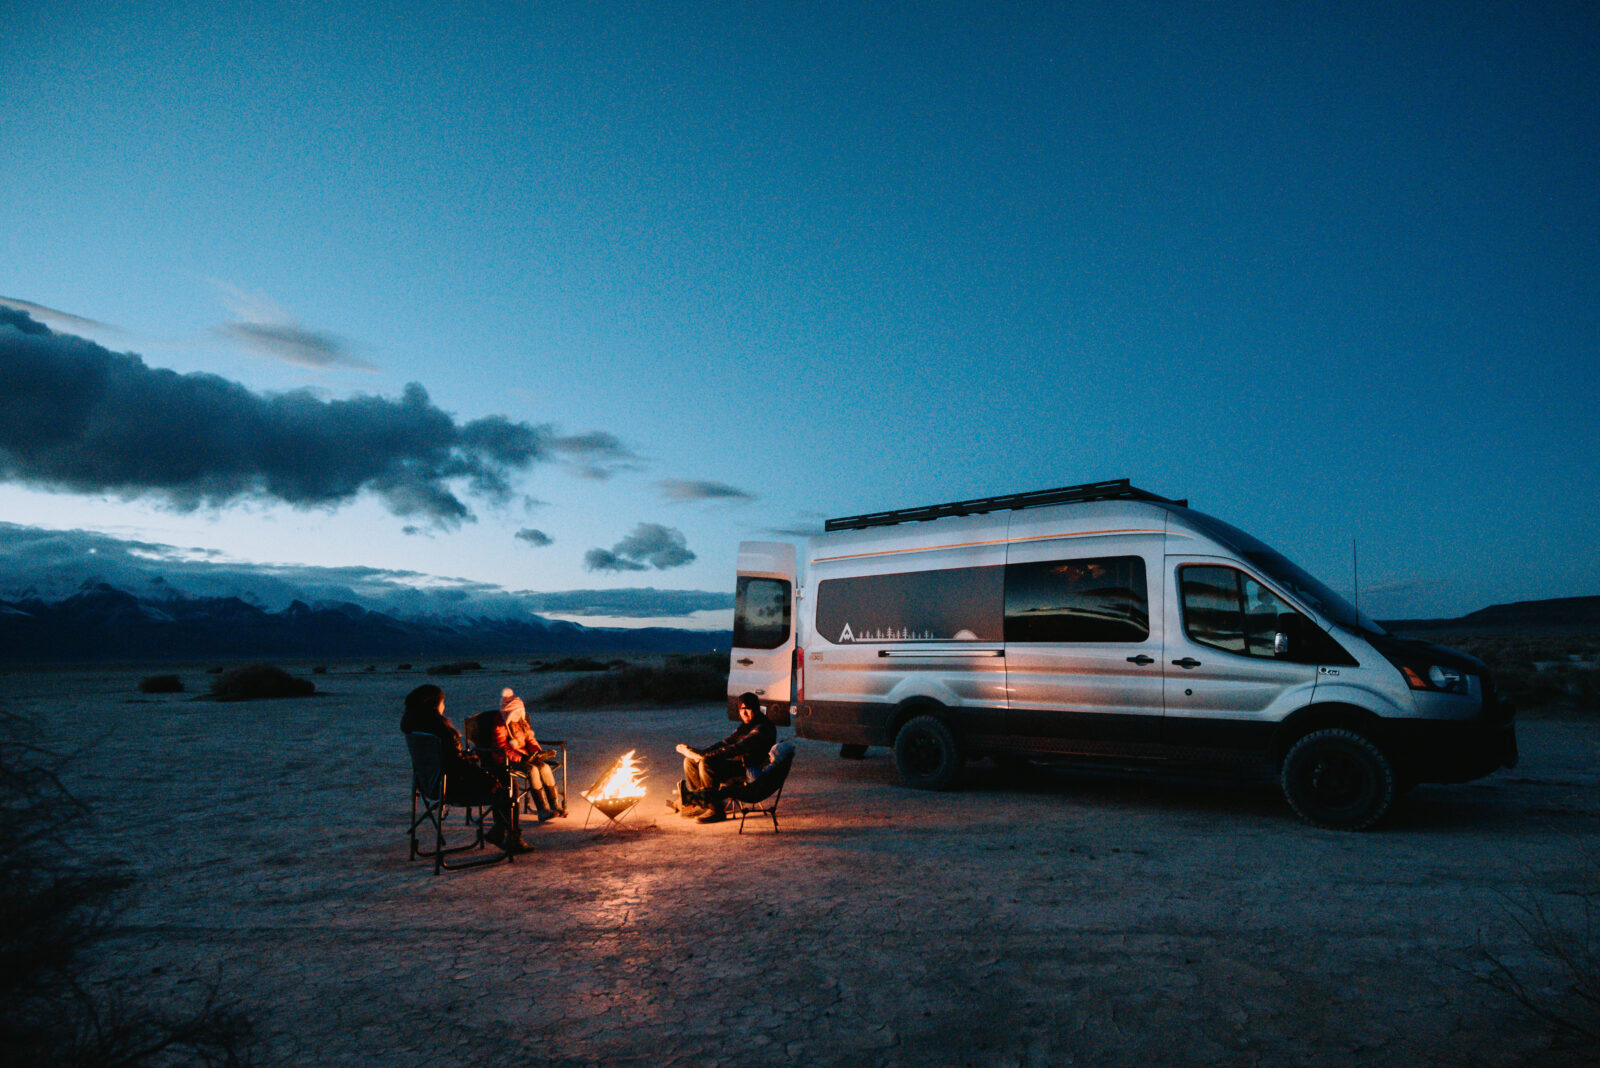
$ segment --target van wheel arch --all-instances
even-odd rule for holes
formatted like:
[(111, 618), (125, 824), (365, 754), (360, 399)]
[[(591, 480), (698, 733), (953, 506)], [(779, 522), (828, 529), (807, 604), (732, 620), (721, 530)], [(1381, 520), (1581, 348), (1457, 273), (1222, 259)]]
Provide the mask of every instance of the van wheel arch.
[(1358, 706), (1338, 703), (1308, 705), (1286, 718), (1273, 733), (1271, 754), (1274, 766), (1280, 767), (1290, 750), (1303, 738), (1316, 731), (1332, 729), (1348, 730), (1361, 735), (1382, 749), (1382, 719), (1369, 710)]

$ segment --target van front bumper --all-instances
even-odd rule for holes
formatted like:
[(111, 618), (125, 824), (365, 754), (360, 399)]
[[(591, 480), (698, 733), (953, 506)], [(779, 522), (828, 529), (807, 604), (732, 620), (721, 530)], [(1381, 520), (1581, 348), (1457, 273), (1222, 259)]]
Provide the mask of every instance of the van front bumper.
[(1402, 773), (1415, 782), (1442, 783), (1462, 783), (1482, 777), (1502, 767), (1515, 768), (1519, 758), (1514, 722), (1491, 723), (1448, 720), (1392, 720), (1385, 723), (1386, 747), (1396, 760)]

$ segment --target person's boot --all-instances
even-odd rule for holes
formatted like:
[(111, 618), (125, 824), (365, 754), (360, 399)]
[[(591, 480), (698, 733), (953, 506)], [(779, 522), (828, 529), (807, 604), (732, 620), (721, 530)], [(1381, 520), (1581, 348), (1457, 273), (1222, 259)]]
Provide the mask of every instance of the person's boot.
[(485, 835), (485, 840), (490, 844), (498, 847), (502, 845), (506, 839), (507, 835), (507, 831), (504, 825), (497, 820)]
[(541, 791), (552, 818), (566, 816), (566, 808), (556, 789), (552, 786), (545, 786)]
[(508, 855), (519, 855), (531, 851), (532, 847), (521, 838), (520, 829), (513, 828), (506, 836), (502, 849)]
[(705, 813), (697, 818), (697, 822), (707, 824), (721, 822), (727, 818), (725, 810), (725, 805), (720, 803), (710, 806)]

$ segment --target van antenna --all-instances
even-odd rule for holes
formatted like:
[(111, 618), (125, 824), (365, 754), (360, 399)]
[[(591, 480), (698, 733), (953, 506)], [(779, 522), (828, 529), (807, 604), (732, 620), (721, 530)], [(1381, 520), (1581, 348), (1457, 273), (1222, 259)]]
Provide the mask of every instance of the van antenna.
[(1356, 538), (1352, 536), (1352, 573), (1354, 606), (1359, 613), (1359, 574), (1357, 544)]

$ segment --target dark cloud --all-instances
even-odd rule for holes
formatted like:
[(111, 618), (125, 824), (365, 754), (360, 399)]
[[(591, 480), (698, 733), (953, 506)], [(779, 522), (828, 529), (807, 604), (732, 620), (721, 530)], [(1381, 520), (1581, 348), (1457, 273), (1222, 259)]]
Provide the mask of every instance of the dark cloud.
[(544, 547), (552, 544), (553, 540), (549, 535), (542, 531), (532, 528), (522, 528), (513, 537), (533, 547)]
[(599, 571), (648, 571), (647, 565), (621, 557), (617, 552), (594, 547), (585, 553), (584, 564), (587, 569)]
[(352, 355), (343, 341), (331, 334), (312, 330), (293, 324), (254, 322), (235, 322), (217, 328), (215, 332), (259, 353), (299, 365), (316, 368), (347, 367), (365, 370), (377, 370), (373, 365)]
[(763, 533), (772, 536), (788, 538), (808, 538), (825, 533), (825, 513), (810, 511), (803, 511), (793, 514), (793, 519), (788, 525), (767, 528)]
[(585, 566), (592, 570), (629, 571), (642, 571), (651, 566), (661, 570), (685, 565), (697, 558), (687, 547), (685, 538), (681, 531), (657, 524), (639, 523), (633, 532), (608, 550), (596, 548), (585, 553)]
[(637, 457), (614, 436), (606, 432), (593, 431), (582, 434), (562, 436), (552, 438), (551, 447), (558, 450), (579, 476), (602, 481), (609, 479), (615, 472), (638, 470), (640, 466)]
[(55, 333), (22, 312), (0, 307), (0, 478), (60, 491), (158, 497), (184, 511), (254, 498), (304, 507), (341, 505), (364, 492), (376, 493), (394, 514), (448, 528), (475, 518), (454, 487), (458, 485), (497, 504), (512, 497), (511, 477), (537, 463), (560, 461), (600, 467), (630, 463), (632, 454), (609, 434), (560, 435), (555, 429), (492, 416), (462, 423), (432, 404), (422, 385), (408, 384), (399, 400), (361, 395), (341, 400), (321, 400), (307, 391), (262, 395), (216, 375), (179, 373), (148, 367), (136, 354), (116, 354), (88, 340)]
[(253, 564), (228, 560), (213, 550), (122, 539), (102, 533), (78, 530), (60, 531), (0, 523), (0, 600), (19, 600), (33, 595), (50, 602), (72, 595), (87, 582), (105, 582), (139, 596), (237, 597), (271, 610), (280, 610), (296, 599), (311, 605), (349, 603), (398, 616), (436, 616), (450, 618), (518, 618), (538, 613), (644, 619), (687, 616), (694, 612), (732, 609), (733, 593), (685, 590), (626, 589), (553, 592), (509, 591), (495, 584), (360, 566), (328, 567)]
[(712, 481), (698, 480), (660, 479), (656, 484), (666, 499), (677, 501), (721, 500), (742, 502), (755, 501), (755, 495), (724, 483)]

